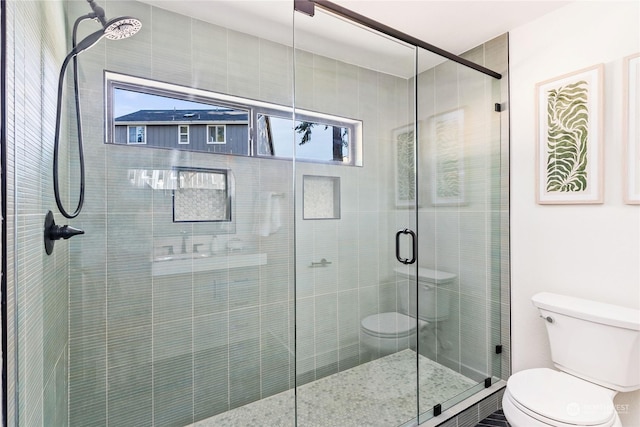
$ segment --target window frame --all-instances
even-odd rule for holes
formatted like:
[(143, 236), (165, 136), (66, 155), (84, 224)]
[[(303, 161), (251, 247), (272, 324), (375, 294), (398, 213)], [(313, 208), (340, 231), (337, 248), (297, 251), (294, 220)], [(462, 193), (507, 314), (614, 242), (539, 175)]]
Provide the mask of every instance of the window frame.
[[(207, 127), (207, 139), (206, 143), (209, 145), (226, 145), (226, 138), (227, 134), (226, 129), (226, 125), (224, 124), (208, 124)], [(211, 137), (210, 130), (211, 128), (215, 128), (216, 130), (215, 134), (217, 135), (217, 129), (222, 127), (223, 131), (223, 140), (221, 141), (216, 141), (218, 140), (212, 141), (210, 139), (210, 135)]]
[[(181, 145), (188, 145), (190, 142), (190, 129), (189, 125), (185, 124), (179, 124), (178, 127), (178, 144)], [(186, 142), (182, 142), (182, 136), (186, 136)], [(182, 128), (186, 128), (186, 133), (182, 133)]]
[[(177, 99), (197, 102), (210, 105), (230, 108), (247, 112), (248, 126), (248, 145), (247, 154), (223, 153), (230, 155), (240, 155), (244, 157), (268, 158), (280, 160), (294, 160), (290, 157), (280, 157), (272, 155), (258, 153), (258, 130), (256, 124), (259, 115), (265, 115), (292, 120), (294, 124), (303, 121), (308, 121), (322, 125), (337, 126), (348, 129), (349, 139), (348, 153), (343, 161), (334, 160), (324, 161), (315, 159), (295, 158), (296, 162), (352, 166), (363, 166), (363, 121), (356, 119), (296, 108), (288, 106), (236, 96), (134, 76), (104, 70), (105, 105), (105, 143), (115, 144), (114, 137), (116, 124), (114, 115), (115, 93), (117, 89)], [(155, 146), (146, 144), (147, 137), (145, 128), (145, 144), (150, 147), (159, 148)], [(207, 126), (207, 145), (219, 145), (209, 142)], [(227, 144), (227, 130), (225, 124), (225, 144)], [(143, 145), (141, 142), (133, 145)]]
[[(349, 142), (347, 154), (348, 161), (336, 161), (338, 160), (325, 161), (314, 159), (296, 157), (297, 162), (354, 166), (362, 166), (362, 121), (335, 116), (327, 114), (298, 109), (297, 108), (295, 114), (283, 114), (282, 111), (271, 109), (254, 109), (253, 123), (259, 123), (259, 116), (263, 115), (280, 119), (291, 120), (295, 126), (300, 122), (313, 122), (319, 125), (323, 125), (348, 129)], [(255, 152), (254, 156), (259, 158), (288, 159), (292, 159), (289, 157), (265, 154), (260, 154), (258, 147), (259, 143), (257, 126), (255, 126), (253, 137), (254, 137), (253, 146)]]

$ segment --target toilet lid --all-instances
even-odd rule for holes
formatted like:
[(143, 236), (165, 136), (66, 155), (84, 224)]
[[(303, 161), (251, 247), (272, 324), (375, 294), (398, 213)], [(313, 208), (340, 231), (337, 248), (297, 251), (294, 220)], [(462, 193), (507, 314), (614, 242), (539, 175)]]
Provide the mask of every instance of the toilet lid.
[(592, 426), (604, 424), (612, 420), (615, 416), (615, 411), (610, 392), (601, 387), (565, 373), (545, 368), (520, 371), (509, 378), (507, 387), (511, 395), (520, 405), (541, 416), (567, 424), (586, 426)]
[(364, 330), (370, 334), (380, 337), (403, 337), (412, 334), (416, 328), (416, 320), (413, 318), (397, 312), (387, 312), (368, 316), (362, 320), (361, 324)]

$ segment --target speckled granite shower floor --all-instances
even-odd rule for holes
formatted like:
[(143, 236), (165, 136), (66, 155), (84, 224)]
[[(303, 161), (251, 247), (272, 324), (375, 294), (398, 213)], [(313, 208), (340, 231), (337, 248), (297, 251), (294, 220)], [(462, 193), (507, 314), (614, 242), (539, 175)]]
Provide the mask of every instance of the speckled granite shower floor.
[[(301, 386), (297, 389), (298, 409), (298, 426), (311, 427), (389, 427), (401, 424), (415, 417), (415, 351), (405, 350)], [(276, 427), (294, 426), (294, 390), (284, 392), (195, 423), (191, 427), (246, 426), (262, 426)], [(475, 385), (474, 381), (420, 355), (419, 360), (420, 373), (420, 408), (430, 408), (436, 404), (454, 396)]]

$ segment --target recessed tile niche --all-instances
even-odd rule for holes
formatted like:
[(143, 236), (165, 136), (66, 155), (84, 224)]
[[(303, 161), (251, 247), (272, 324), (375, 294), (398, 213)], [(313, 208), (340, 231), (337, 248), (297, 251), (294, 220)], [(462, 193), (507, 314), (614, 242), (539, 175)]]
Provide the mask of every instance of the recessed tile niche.
[(210, 222), (231, 221), (230, 198), (228, 180), (228, 174), (226, 170), (185, 169), (177, 171), (177, 183), (174, 190), (174, 222)]
[(307, 220), (312, 219), (340, 219), (340, 177), (303, 175), (303, 219)]

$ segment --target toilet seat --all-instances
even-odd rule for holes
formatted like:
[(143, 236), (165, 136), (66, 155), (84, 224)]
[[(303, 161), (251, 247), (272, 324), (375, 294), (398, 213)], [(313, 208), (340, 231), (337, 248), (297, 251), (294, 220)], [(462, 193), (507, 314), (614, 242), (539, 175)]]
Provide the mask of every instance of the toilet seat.
[(578, 426), (609, 427), (615, 425), (618, 417), (613, 404), (613, 399), (615, 392), (565, 373), (545, 368), (520, 371), (509, 378), (505, 397), (513, 406), (517, 410), (540, 422), (540, 425), (548, 425), (565, 427)]
[(417, 324), (416, 319), (397, 312), (387, 312), (385, 313), (374, 314), (364, 318), (361, 323), (362, 329), (367, 334), (381, 338), (401, 338), (409, 336), (415, 333)]

